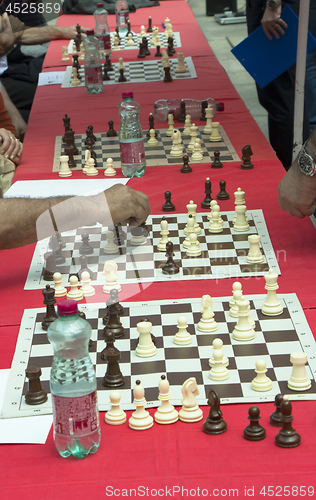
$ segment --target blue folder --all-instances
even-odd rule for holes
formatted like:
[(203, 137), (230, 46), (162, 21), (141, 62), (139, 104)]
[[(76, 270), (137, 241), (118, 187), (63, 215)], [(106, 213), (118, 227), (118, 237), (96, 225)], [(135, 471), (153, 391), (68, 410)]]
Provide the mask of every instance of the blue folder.
[[(254, 79), (258, 85), (262, 88), (272, 81), (295, 63), (297, 54), (298, 17), (288, 5), (282, 9), (281, 18), (287, 23), (288, 27), (284, 30), (285, 34), (281, 35), (279, 39), (274, 38), (270, 41), (265, 34), (261, 26), (239, 44), (231, 50), (231, 51), (248, 72)], [(307, 49), (307, 53), (316, 48), (316, 40), (310, 32), (308, 32)]]

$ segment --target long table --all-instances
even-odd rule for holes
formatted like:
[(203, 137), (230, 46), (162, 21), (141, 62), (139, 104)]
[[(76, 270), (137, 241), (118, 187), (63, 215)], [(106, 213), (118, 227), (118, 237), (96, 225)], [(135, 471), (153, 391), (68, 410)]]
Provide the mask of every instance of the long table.
[[(46, 499), (95, 496), (123, 498), (127, 496), (137, 496), (183, 498), (196, 496), (241, 497), (250, 496), (257, 498), (271, 495), (296, 496), (294, 486), (298, 487), (298, 496), (309, 496), (315, 484), (314, 474), (316, 465), (314, 446), (316, 435), (314, 420), (315, 402), (294, 401), (293, 406), (294, 426), (301, 435), (303, 443), (298, 448), (289, 450), (278, 448), (273, 441), (278, 431), (267, 422), (274, 408), (272, 403), (260, 404), (262, 425), (268, 430), (266, 439), (256, 444), (243, 439), (243, 430), (248, 423), (248, 405), (222, 405), (224, 417), (228, 424), (228, 432), (219, 436), (208, 436), (202, 432), (202, 423), (186, 424), (179, 422), (170, 426), (156, 426), (145, 432), (134, 432), (126, 425), (115, 427), (106, 426), (101, 412), (101, 445), (97, 454), (81, 461), (60, 459), (55, 449), (51, 432), (45, 445), (1, 445), (0, 496), (3, 500), (13, 497), (33, 498), (35, 492)], [(210, 176), (214, 195), (219, 191), (219, 180), (226, 179), (230, 200), (220, 203), (222, 210), (234, 210), (234, 191), (240, 186), (246, 193), (246, 204), (249, 209), (262, 209), (275, 252), (279, 255), (281, 274), (278, 281), (281, 293), (296, 292), (312, 330), (316, 331), (313, 251), (316, 238), (310, 219), (298, 220), (281, 211), (277, 199), (277, 186), (284, 173), (272, 150), (201, 34), (190, 8), (186, 2), (166, 1), (159, 7), (139, 10), (131, 16), (132, 27), (141, 27), (151, 15), (157, 25), (169, 15), (175, 31), (180, 31), (183, 47), (193, 58), (199, 78), (170, 84), (157, 83), (106, 87), (101, 95), (88, 95), (84, 88), (62, 89), (58, 86), (38, 87), (27, 131), (22, 162), (14, 180), (57, 179), (52, 167), (55, 136), (63, 134), (62, 117), (69, 113), (75, 133), (84, 133), (88, 124), (92, 123), (96, 132), (104, 131), (110, 118), (118, 125), (117, 107), (122, 90), (133, 90), (137, 101), (141, 104), (141, 121), (144, 128), (148, 126), (148, 114), (153, 111), (153, 102), (159, 98), (188, 97), (202, 99), (210, 96), (225, 103), (225, 111), (217, 116), (239, 155), (247, 143), (252, 145), (254, 169), (246, 172), (240, 169), (240, 162), (225, 164), (222, 170), (214, 170), (208, 165), (194, 165), (192, 174), (182, 175), (178, 166), (150, 167), (142, 178), (129, 180), (129, 185), (148, 194), (153, 214), (162, 214), (163, 192), (170, 189), (177, 212), (186, 212), (186, 204), (192, 199), (198, 204), (198, 212), (205, 211), (199, 206), (204, 197), (205, 178)], [(10, 368), (24, 308), (42, 307), (41, 291), (24, 291), (24, 284), (34, 250), (34, 244), (22, 248), (1, 252), (3, 287), (0, 330), (1, 368)], [(198, 297), (208, 293), (214, 297), (231, 295), (233, 278), (215, 281), (210, 280), (192, 281), (186, 286), (179, 286), (179, 282), (153, 284), (144, 290), (127, 284), (132, 300), (141, 301)], [(60, 70), (62, 41), (51, 42), (44, 64), (44, 71)], [(264, 293), (264, 277), (241, 280), (245, 294)], [(93, 28), (93, 16), (62, 16), (57, 23), (64, 25), (79, 23)], [(97, 287), (95, 301), (105, 301), (101, 287)], [(125, 60), (135, 57), (136, 51), (126, 51)], [(114, 29), (114, 17), (109, 15), (110, 27)], [(204, 418), (208, 413), (208, 407), (203, 407)], [(79, 171), (75, 178), (85, 178)]]

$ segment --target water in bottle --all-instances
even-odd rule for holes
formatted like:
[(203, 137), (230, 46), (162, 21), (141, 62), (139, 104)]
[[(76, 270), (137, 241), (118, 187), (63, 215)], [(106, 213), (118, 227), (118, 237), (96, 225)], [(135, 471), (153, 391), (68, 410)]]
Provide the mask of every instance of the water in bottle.
[[(162, 99), (154, 102), (155, 115), (160, 121), (167, 120), (169, 112), (174, 115), (174, 119), (178, 119), (180, 115), (181, 111), (180, 103), (182, 99), (170, 99), (168, 100)], [(185, 98), (186, 112), (192, 118), (200, 117), (201, 113), (202, 100), (192, 99)], [(213, 111), (213, 118), (217, 111), (224, 111), (224, 103), (217, 103), (213, 98), (208, 98), (204, 100), (212, 107)]]
[(133, 98), (133, 92), (124, 92), (122, 95), (123, 100), (117, 109), (121, 119), (120, 124), (119, 136), (121, 160), (121, 166), (122, 172), (125, 177), (139, 177), (144, 175), (146, 166), (143, 133), (141, 125), (139, 120), (140, 106)]
[(88, 93), (92, 94), (97, 93), (101, 93), (103, 89), (102, 66), (101, 59), (99, 51), (99, 41), (94, 35), (94, 30), (87, 30), (87, 36), (84, 41), (85, 53), (84, 59), (85, 79), (85, 86)]
[(65, 458), (71, 455), (79, 459), (97, 451), (100, 443), (100, 436), (99, 417), (97, 405), (96, 376), (88, 351), (88, 345), (91, 333), (91, 326), (87, 321), (79, 316), (77, 302), (73, 300), (63, 300), (58, 302), (57, 309), (58, 319), (50, 325), (47, 332), (48, 338), (54, 349), (54, 356), (50, 379), (53, 409), (54, 439), (56, 447), (60, 455)]
[(103, 58), (105, 58), (106, 53), (107, 54), (111, 55), (111, 44), (110, 31), (109, 26), (107, 21), (108, 13), (105, 9), (103, 3), (97, 3), (97, 7), (94, 12), (95, 22), (95, 28), (94, 33), (95, 37), (99, 39), (99, 49)]
[(120, 35), (121, 34), (125, 35), (128, 31), (127, 26), (127, 22), (129, 19), (129, 10), (127, 2), (124, 0), (117, 0), (116, 7), (116, 24), (118, 27)]

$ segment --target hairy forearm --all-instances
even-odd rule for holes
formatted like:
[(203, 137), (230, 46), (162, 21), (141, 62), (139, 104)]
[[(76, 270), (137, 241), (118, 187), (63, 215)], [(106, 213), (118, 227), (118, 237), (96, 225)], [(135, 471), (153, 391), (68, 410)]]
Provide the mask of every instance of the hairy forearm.
[(41, 26), (43, 27), (28, 28), (20, 32), (20, 40), (22, 44), (27, 45), (40, 44), (59, 39), (65, 39), (64, 29), (54, 26)]

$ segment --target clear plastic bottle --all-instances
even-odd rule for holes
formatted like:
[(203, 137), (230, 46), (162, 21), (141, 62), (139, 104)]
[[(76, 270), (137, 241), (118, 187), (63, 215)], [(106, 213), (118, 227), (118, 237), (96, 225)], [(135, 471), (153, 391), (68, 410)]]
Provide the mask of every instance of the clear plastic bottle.
[(117, 0), (116, 7), (116, 26), (118, 26), (119, 32), (123, 34), (127, 34), (127, 22), (129, 19), (129, 10), (127, 2), (124, 0)]
[(106, 54), (111, 54), (111, 44), (110, 31), (107, 19), (108, 13), (104, 7), (103, 3), (97, 3), (97, 7), (94, 12), (95, 22), (95, 28), (94, 33), (95, 37), (99, 39), (99, 48), (104, 58)]
[[(174, 99), (166, 100), (162, 99), (157, 101), (154, 103), (155, 115), (160, 121), (167, 120), (169, 113), (172, 113), (175, 119), (179, 118), (181, 110), (180, 105), (182, 99)], [(199, 117), (201, 114), (201, 108), (202, 100), (199, 100), (186, 98), (182, 100), (184, 100), (186, 105), (186, 114), (190, 114), (191, 118)], [(213, 116), (215, 116), (216, 112), (224, 110), (224, 103), (218, 103), (212, 98), (208, 98), (204, 100), (208, 102), (208, 105), (211, 105), (213, 109)]]
[(122, 97), (123, 101), (119, 104), (117, 109), (121, 119), (120, 123), (119, 136), (121, 160), (121, 166), (122, 172), (125, 177), (139, 177), (144, 175), (146, 166), (143, 131), (139, 120), (140, 106), (133, 98), (133, 92), (123, 92)]
[(94, 35), (94, 30), (87, 30), (87, 36), (84, 41), (85, 53), (84, 59), (85, 77), (85, 87), (88, 93), (92, 94), (97, 93), (101, 93), (103, 89), (102, 66), (99, 50), (99, 41)]
[(91, 333), (91, 326), (87, 321), (78, 316), (78, 309), (77, 302), (73, 300), (63, 300), (58, 302), (57, 311), (59, 318), (50, 325), (47, 332), (48, 338), (54, 349), (54, 357), (51, 372), (50, 381), (53, 409), (54, 439), (56, 447), (60, 455), (65, 458), (71, 455), (78, 459), (86, 457), (90, 453), (94, 453), (98, 450), (100, 439), (99, 417), (97, 405), (96, 377), (93, 365), (90, 359), (88, 351), (88, 345)]

